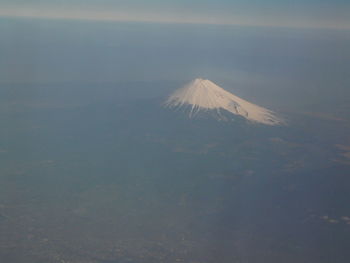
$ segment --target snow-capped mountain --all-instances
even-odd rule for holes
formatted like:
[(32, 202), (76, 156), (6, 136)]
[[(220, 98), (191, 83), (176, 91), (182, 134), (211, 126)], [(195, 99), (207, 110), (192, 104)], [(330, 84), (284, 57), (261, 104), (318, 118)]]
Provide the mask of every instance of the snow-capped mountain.
[(198, 78), (181, 88), (175, 91), (165, 102), (165, 106), (171, 108), (189, 108), (189, 116), (192, 117), (202, 111), (214, 110), (219, 117), (223, 113), (219, 110), (225, 110), (230, 113), (241, 116), (250, 121), (270, 125), (278, 125), (283, 123), (283, 120), (275, 115), (272, 111), (249, 102), (225, 90), (209, 80)]

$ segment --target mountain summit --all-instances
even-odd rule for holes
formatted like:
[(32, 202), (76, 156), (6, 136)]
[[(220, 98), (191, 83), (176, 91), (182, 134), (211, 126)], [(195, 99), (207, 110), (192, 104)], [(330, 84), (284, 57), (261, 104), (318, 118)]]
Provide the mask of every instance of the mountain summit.
[(225, 90), (209, 80), (198, 78), (177, 90), (169, 97), (165, 103), (166, 106), (170, 108), (188, 108), (190, 118), (202, 111), (208, 111), (213, 110), (220, 116), (222, 116), (220, 110), (225, 110), (233, 114), (241, 116), (250, 121), (270, 125), (278, 125), (283, 123), (282, 119), (278, 118), (272, 111), (249, 102)]

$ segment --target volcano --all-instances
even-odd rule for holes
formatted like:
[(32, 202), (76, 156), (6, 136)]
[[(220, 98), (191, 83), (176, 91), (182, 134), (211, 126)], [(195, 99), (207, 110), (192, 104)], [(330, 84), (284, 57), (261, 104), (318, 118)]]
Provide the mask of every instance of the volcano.
[(194, 117), (201, 112), (209, 112), (213, 113), (221, 119), (225, 119), (223, 117), (225, 112), (228, 113), (241, 116), (251, 122), (259, 123), (267, 125), (279, 125), (283, 123), (282, 119), (276, 116), (276, 114), (272, 111), (247, 101), (225, 90), (209, 80), (205, 79), (197, 78), (183, 87), (177, 90), (169, 96), (165, 103), (166, 107), (174, 109), (183, 109), (187, 111), (190, 118)]

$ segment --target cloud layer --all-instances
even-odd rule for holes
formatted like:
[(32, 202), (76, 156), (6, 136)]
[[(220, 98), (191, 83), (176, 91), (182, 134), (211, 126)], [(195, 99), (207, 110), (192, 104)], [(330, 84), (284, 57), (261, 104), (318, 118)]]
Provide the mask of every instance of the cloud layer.
[(46, 1), (30, 0), (25, 1), (19, 0), (5, 0), (0, 3), (0, 16), (7, 17), (23, 17), (49, 19), (71, 19), (105, 21), (125, 21), (148, 22), (173, 23), (216, 24), (241, 25), (254, 26), (270, 26), (304, 28), (319, 28), (350, 29), (350, 19), (348, 15), (350, 12), (350, 5), (340, 0), (331, 3), (321, 0), (311, 0), (304, 2), (297, 0), (292, 3), (284, 1), (284, 3), (268, 0), (262, 4), (258, 1), (241, 2), (236, 0), (235, 3), (224, 0), (215, 1), (211, 0), (197, 1), (199, 0), (181, 1), (164, 1), (152, 0), (148, 1), (130, 0), (131, 1), (89, 0), (83, 1), (79, 0), (65, 1), (50, 0)]

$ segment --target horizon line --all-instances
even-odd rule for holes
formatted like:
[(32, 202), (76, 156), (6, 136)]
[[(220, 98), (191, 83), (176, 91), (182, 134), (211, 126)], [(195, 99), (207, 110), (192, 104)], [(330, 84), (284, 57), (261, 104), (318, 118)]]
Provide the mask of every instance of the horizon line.
[(132, 17), (128, 18), (125, 16), (109, 16), (101, 17), (85, 15), (81, 16), (67, 15), (61, 15), (53, 14), (55, 15), (37, 14), (10, 14), (2, 13), (0, 9), (0, 18), (25, 19), (50, 20), (58, 20), (81, 21), (104, 22), (136, 23), (148, 23), (163, 24), (186, 25), (202, 25), (225, 26), (257, 27), (274, 28), (302, 29), (332, 30), (350, 30), (350, 25), (308, 25), (302, 24), (298, 25), (296, 24), (282, 23), (278, 24), (274, 23), (260, 23), (249, 21), (220, 21), (213, 19), (209, 22), (199, 18), (191, 20), (189, 19), (183, 19), (182, 21), (173, 19), (153, 19), (144, 17), (138, 18)]

